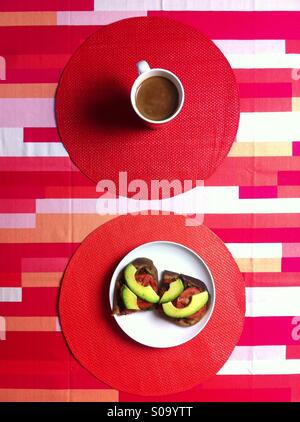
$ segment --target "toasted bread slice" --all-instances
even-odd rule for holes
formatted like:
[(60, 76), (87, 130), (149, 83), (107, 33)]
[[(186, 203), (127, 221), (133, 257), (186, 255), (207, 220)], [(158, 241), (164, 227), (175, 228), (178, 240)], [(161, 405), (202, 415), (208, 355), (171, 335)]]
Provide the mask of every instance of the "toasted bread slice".
[[(113, 314), (118, 315), (125, 315), (153, 308), (154, 304), (148, 301), (144, 298), (143, 299), (134, 293), (126, 283), (125, 275), (125, 271), (128, 266), (126, 266), (119, 274), (116, 281), (114, 295), (114, 299)], [(129, 263), (134, 266), (136, 270), (136, 277), (139, 279), (147, 278), (148, 282), (146, 284), (151, 280), (151, 285), (154, 291), (158, 292), (158, 275), (157, 270), (152, 261), (148, 258), (140, 257)], [(146, 277), (143, 277), (144, 273)]]
[[(207, 292), (208, 296), (208, 299), (204, 306), (196, 312), (187, 317), (181, 318), (171, 317), (165, 314), (162, 303), (159, 308), (161, 314), (170, 321), (177, 324), (181, 326), (188, 327), (193, 325), (200, 321), (200, 320), (205, 314), (209, 306), (210, 300), (210, 296), (207, 288), (204, 282), (200, 280), (190, 276), (169, 271), (164, 271), (162, 277), (160, 289), (160, 296), (163, 297), (164, 293), (168, 291), (170, 284), (180, 279), (183, 284), (183, 290), (172, 302), (175, 307), (183, 308), (185, 304), (188, 305), (191, 300), (192, 296), (198, 293)], [(191, 290), (187, 290), (192, 288), (196, 289), (194, 292)], [(189, 291), (194, 293), (191, 295), (189, 295)]]

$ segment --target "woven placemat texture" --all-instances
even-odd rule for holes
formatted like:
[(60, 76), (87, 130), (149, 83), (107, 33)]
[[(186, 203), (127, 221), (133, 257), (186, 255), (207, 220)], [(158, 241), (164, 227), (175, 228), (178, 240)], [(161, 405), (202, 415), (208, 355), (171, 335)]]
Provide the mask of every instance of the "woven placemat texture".
[[(132, 216), (128, 215), (116, 218), (98, 228), (85, 239), (72, 258), (65, 272), (61, 290), (59, 306), (62, 329), (71, 351), (81, 364), (93, 374), (107, 384), (119, 390), (142, 395), (158, 395), (169, 394), (186, 390), (200, 383), (218, 372), (230, 355), (240, 336), (243, 325), (245, 309), (245, 290), (243, 278), (234, 260), (222, 241), (205, 226), (193, 227), (185, 227), (183, 216)], [(202, 332), (189, 342), (173, 348), (155, 349), (138, 344), (125, 335), (116, 324), (110, 312), (108, 294), (111, 276), (117, 263), (131, 250), (141, 244), (156, 240), (165, 240), (181, 243), (192, 249), (204, 259), (213, 274), (216, 290), (216, 302), (212, 317)]]
[[(146, 181), (149, 187), (151, 180), (172, 179), (197, 181), (205, 179), (211, 175), (228, 153), (235, 138), (239, 119), (239, 101), (238, 88), (232, 69), (224, 56), (211, 40), (194, 28), (169, 19), (152, 17), (141, 17), (122, 20), (102, 28), (89, 37), (74, 54), (63, 72), (56, 95), (56, 119), (61, 139), (71, 158), (81, 171), (96, 183), (104, 179), (118, 181), (120, 171), (128, 171), (128, 180), (141, 179)], [(131, 108), (129, 95), (132, 84), (137, 76), (135, 65), (141, 59), (147, 60), (151, 67), (159, 67), (173, 71), (182, 81), (185, 91), (185, 104), (179, 116), (169, 124), (157, 130), (146, 128)]]

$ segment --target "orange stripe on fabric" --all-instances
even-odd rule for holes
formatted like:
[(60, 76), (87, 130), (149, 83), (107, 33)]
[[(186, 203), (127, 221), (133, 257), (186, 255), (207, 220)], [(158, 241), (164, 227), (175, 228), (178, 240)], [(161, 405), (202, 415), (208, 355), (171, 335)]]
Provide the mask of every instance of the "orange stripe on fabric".
[(56, 317), (46, 317), (42, 316), (36, 317), (20, 317), (5, 317), (6, 323), (6, 327), (7, 331), (47, 331), (45, 332), (57, 331), (56, 327), (57, 325)]
[(284, 156), (292, 156), (292, 142), (235, 142), (232, 146), (228, 156), (233, 157), (254, 157), (259, 156), (263, 157)]
[(57, 17), (56, 12), (41, 12), (37, 11), (35, 12), (0, 12), (0, 26), (28, 26), (49, 25), (57, 25)]
[(293, 97), (292, 100), (292, 111), (300, 111), (300, 97)]
[(31, 83), (25, 84), (14, 83), (10, 84), (0, 84), (0, 98), (53, 98), (58, 84), (52, 83)]
[(89, 214), (41, 214), (36, 216), (36, 228), (32, 229), (0, 229), (0, 242), (7, 243), (53, 243), (80, 242), (92, 231), (102, 224), (116, 217), (113, 216), (105, 216)]
[(281, 270), (281, 258), (240, 258), (235, 260), (241, 272), (280, 272)]
[(63, 274), (62, 272), (23, 272), (21, 276), (21, 281), (22, 287), (58, 287), (60, 284)]
[(0, 389), (0, 401), (15, 402), (24, 402), (28, 401), (37, 402), (81, 402), (115, 402), (119, 400), (119, 395), (118, 391), (111, 389), (100, 389), (96, 390), (88, 389), (73, 389), (69, 390), (63, 389), (57, 390), (51, 389)]
[[(300, 196), (300, 186), (278, 186), (277, 189), (277, 194), (279, 198), (299, 198)], [(298, 217), (299, 219), (299, 214)]]

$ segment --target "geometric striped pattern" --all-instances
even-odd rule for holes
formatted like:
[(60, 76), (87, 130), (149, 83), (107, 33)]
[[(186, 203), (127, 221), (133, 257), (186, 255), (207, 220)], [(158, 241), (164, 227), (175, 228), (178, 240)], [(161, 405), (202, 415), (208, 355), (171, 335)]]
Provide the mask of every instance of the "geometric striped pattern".
[[(116, 215), (97, 215), (97, 193), (93, 184), (81, 174), (71, 162), (58, 136), (54, 115), (54, 97), (61, 71), (78, 45), (100, 26), (131, 16), (164, 15), (197, 27), (213, 39), (232, 65), (239, 87), (241, 99), (241, 119), (236, 141), (224, 163), (202, 186), (185, 194), (188, 206), (204, 214), (204, 223), (225, 242), (245, 276), (246, 288), (246, 315), (243, 333), (230, 358), (216, 376), (187, 392), (148, 400), (209, 401), (300, 401), (300, 87), (300, 0), (257, 0), (253, 11), (253, 1), (219, 0), (202, 1), (190, 0), (146, 0), (142, 2), (135, 0), (85, 0), (63, 1), (11, 0), (0, 4), (0, 257), (0, 401), (129, 401), (145, 399), (134, 395), (116, 391), (93, 377), (71, 356), (61, 333), (56, 307), (61, 278), (69, 258), (87, 234)], [(169, 202), (162, 202), (163, 209), (180, 209), (184, 198), (180, 196)], [(144, 203), (145, 208), (155, 208), (156, 203)], [(136, 203), (127, 201), (135, 210)]]

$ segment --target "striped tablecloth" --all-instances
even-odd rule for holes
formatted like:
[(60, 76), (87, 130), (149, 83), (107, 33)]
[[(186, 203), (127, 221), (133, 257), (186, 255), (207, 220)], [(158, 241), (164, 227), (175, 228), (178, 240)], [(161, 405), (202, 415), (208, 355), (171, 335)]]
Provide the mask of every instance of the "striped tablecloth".
[(239, 84), (241, 99), (241, 118), (237, 139), (224, 163), (205, 184), (204, 222), (225, 242), (245, 276), (247, 304), (244, 332), (230, 359), (215, 377), (191, 390), (177, 395), (160, 397), (159, 400), (212, 401), (247, 400), (300, 401), (300, 24), (300, 0), (201, 0), (72, 0), (1, 0), (0, 5), (0, 298), (0, 400), (85, 401), (127, 401), (141, 398), (111, 389), (86, 372), (71, 356), (61, 333), (56, 306), (61, 276), (71, 254), (88, 233), (115, 216), (99, 215), (96, 209), (97, 192), (94, 185), (73, 166), (57, 134), (54, 115), (54, 96), (61, 71), (76, 47), (100, 26), (130, 16), (167, 16), (191, 24), (207, 34), (224, 53), (232, 66)]

